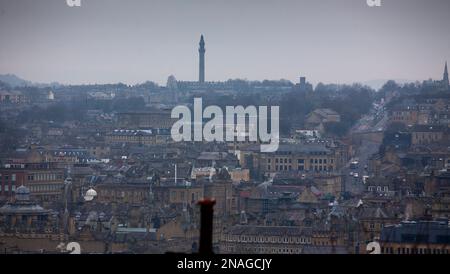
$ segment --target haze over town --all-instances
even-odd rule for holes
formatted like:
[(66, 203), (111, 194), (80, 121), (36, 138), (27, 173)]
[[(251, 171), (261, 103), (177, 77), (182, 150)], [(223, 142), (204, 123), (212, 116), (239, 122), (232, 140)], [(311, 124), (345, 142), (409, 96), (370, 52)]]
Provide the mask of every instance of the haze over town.
[(150, 80), (164, 85), (168, 76), (173, 74), (180, 80), (195, 80), (196, 56), (191, 53), (197, 49), (193, 42), (203, 33), (208, 39), (207, 81), (223, 81), (236, 78), (243, 78), (251, 80), (284, 79), (296, 82), (299, 75), (306, 75), (312, 83), (341, 83), (366, 82), (378, 88), (384, 80), (395, 79), (411, 81), (440, 77), (443, 61), (450, 58), (450, 38), (448, 34), (450, 1), (442, 0), (385, 0), (381, 7), (369, 8), (364, 0), (330, 1), (285, 0), (211, 1), (202, 0), (182, 1), (177, 0), (149, 1), (136, 0), (126, 2), (115, 0), (85, 0), (81, 7), (69, 8), (64, 1), (56, 0), (28, 1), (0, 0), (0, 34), (2, 38), (0, 74), (12, 73), (30, 81), (43, 83), (58, 82), (66, 84), (107, 83), (123, 82), (129, 84), (141, 83)]

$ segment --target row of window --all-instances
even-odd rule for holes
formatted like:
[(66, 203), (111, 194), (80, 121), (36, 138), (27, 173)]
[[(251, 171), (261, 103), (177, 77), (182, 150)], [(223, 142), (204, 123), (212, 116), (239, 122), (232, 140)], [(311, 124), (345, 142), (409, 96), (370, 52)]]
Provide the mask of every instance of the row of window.
[[(311, 164), (327, 164), (327, 158), (311, 158), (310, 161)], [(283, 163), (287, 164), (287, 163), (291, 164), (292, 163), (292, 159), (284, 158), (275, 158), (275, 162), (276, 164), (281, 163), (281, 164)], [(297, 163), (299, 164), (303, 164), (305, 163), (305, 159), (297, 159)], [(269, 164), (273, 161), (270, 158), (266, 160)], [(333, 163), (333, 159), (330, 159), (330, 162)]]
[(230, 236), (232, 235), (228, 235), (224, 238), (228, 241), (237, 242), (235, 241), (244, 242), (265, 243), (289, 243), (306, 244), (310, 244), (311, 242), (311, 238), (303, 237), (286, 237), (280, 238), (282, 237), (264, 236), (247, 236), (243, 235), (235, 236), (237, 235)]
[(379, 186), (369, 186), (368, 189), (369, 192), (372, 192), (376, 190), (378, 192), (387, 192), (389, 191), (388, 186), (383, 186), (385, 187)]
[(112, 191), (106, 190), (102, 190), (101, 192), (103, 197), (126, 197), (124, 196), (131, 197), (142, 198), (145, 196), (145, 192), (134, 191), (130, 192), (120, 191), (116, 191), (110, 190)]
[[(317, 171), (315, 172), (322, 171), (331, 171), (334, 169), (331, 167), (327, 168), (329, 167), (322, 165), (318, 165), (314, 166), (310, 166), (309, 168), (309, 171)], [(292, 170), (292, 166), (290, 165), (276, 165), (275, 167), (275, 171), (290, 171)], [(297, 169), (298, 171), (302, 171), (306, 170), (305, 167), (306, 166), (300, 165)], [(270, 171), (272, 167), (269, 164), (267, 167), (268, 172), (269, 171)]]
[[(29, 174), (27, 177), (28, 181), (48, 181), (61, 180), (63, 179), (63, 175), (62, 174), (48, 173), (38, 173), (34, 174)], [(3, 178), (5, 182), (9, 182), (7, 181), (11, 180), (11, 182), (15, 182), (17, 179), (17, 175), (14, 173), (10, 175), (12, 176), (6, 175), (2, 176), (2, 174), (0, 174), (0, 182), (2, 179)]]
[(16, 174), (11, 174), (11, 177), (8, 175), (4, 175), (3, 177), (1, 173), (0, 176), (0, 182), (2, 181), (2, 177), (6, 183), (7, 182), (8, 182), (10, 178), (11, 178), (11, 181), (14, 182), (16, 181)]
[(36, 173), (34, 174), (29, 174), (28, 176), (28, 180), (31, 181), (50, 181), (61, 180), (63, 179), (63, 175), (62, 174), (48, 173)]
[(449, 254), (449, 250), (448, 249), (428, 248), (404, 248), (406, 247), (401, 248), (397, 248), (395, 251), (397, 253), (394, 253), (394, 249), (395, 248), (389, 247), (385, 247), (387, 248), (381, 247), (381, 252), (382, 254)]
[(62, 189), (62, 185), (52, 184), (50, 185), (30, 185), (29, 188), (31, 193), (41, 192), (54, 191), (58, 191)]
[(414, 135), (416, 139), (427, 140), (439, 140), (437, 139), (441, 137), (441, 134), (436, 133), (432, 134), (428, 133), (415, 133)]
[(11, 187), (8, 185), (0, 185), (0, 191), (8, 192), (11, 191), (15, 191), (16, 187), (17, 186), (13, 185)]
[[(292, 159), (290, 159), (284, 158), (286, 159), (279, 158), (281, 159), (277, 158), (275, 159), (275, 163), (284, 163), (282, 162), (287, 163), (292, 163)], [(269, 164), (271, 161), (271, 159), (268, 159)]]
[[(288, 171), (292, 170), (292, 166), (291, 165), (287, 166), (289, 165), (276, 165), (275, 168), (276, 171), (281, 171), (286, 170), (284, 171), (290, 170)], [(271, 170), (271, 166), (269, 164), (268, 169), (269, 170)]]
[[(197, 193), (191, 193), (191, 197), (190, 197), (192, 202), (199, 200), (199, 194)], [(180, 191), (178, 196), (180, 200), (185, 200), (185, 193), (184, 191)], [(171, 194), (171, 200), (176, 200), (177, 198), (177, 193), (176, 191), (172, 191)]]
[(283, 247), (285, 248), (264, 247), (250, 247), (238, 248), (234, 248), (230, 246), (228, 246), (224, 248), (224, 252), (230, 253), (237, 252), (241, 253), (241, 251), (245, 252), (246, 253), (251, 253), (272, 254), (299, 254), (303, 251), (299, 248), (289, 248)]
[(411, 119), (411, 117), (409, 116), (405, 117), (401, 116), (398, 116), (394, 118), (394, 120), (399, 121), (410, 121)]

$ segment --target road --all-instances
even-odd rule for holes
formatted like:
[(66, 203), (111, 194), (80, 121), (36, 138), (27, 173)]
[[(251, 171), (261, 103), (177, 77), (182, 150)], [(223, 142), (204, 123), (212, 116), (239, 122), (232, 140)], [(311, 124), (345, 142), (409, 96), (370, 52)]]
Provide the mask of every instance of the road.
[[(345, 187), (345, 191), (349, 192), (353, 194), (359, 194), (363, 192), (366, 188), (363, 182), (363, 176), (369, 175), (365, 167), (368, 166), (368, 160), (370, 156), (378, 152), (379, 148), (379, 144), (374, 142), (364, 140), (361, 145), (356, 150), (354, 159), (358, 159), (359, 164), (353, 170), (350, 166), (350, 162), (344, 167), (342, 171), (344, 175)], [(358, 177), (353, 176), (357, 172)]]
[[(363, 182), (363, 176), (369, 176), (365, 167), (368, 166), (368, 160), (371, 156), (379, 151), (380, 144), (369, 140), (362, 140), (361, 145), (355, 148), (355, 154), (352, 160), (350, 160), (342, 170), (344, 177), (345, 191), (355, 194), (359, 194), (363, 192), (366, 187)], [(378, 104), (374, 104), (368, 115), (363, 116), (355, 125), (351, 130), (351, 134), (355, 133), (385, 130), (387, 119), (387, 114), (382, 110), (384, 109), (383, 105)], [(355, 169), (350, 168), (350, 162), (357, 159), (359, 163)], [(357, 172), (358, 177), (353, 176)]]

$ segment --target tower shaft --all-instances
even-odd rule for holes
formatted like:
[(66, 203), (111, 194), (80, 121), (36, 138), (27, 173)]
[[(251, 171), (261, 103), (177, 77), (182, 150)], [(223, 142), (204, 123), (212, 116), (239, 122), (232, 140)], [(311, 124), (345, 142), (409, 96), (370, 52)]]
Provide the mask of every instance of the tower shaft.
[(199, 82), (204, 84), (205, 80), (205, 44), (203, 35), (201, 35), (201, 37), (199, 45)]

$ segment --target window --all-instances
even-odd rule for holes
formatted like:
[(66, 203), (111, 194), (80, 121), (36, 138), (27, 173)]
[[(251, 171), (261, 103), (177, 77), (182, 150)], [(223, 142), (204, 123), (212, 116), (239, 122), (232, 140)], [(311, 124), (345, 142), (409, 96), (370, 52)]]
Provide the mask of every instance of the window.
[(11, 177), (11, 181), (14, 182), (16, 181), (16, 174), (12, 174)]

